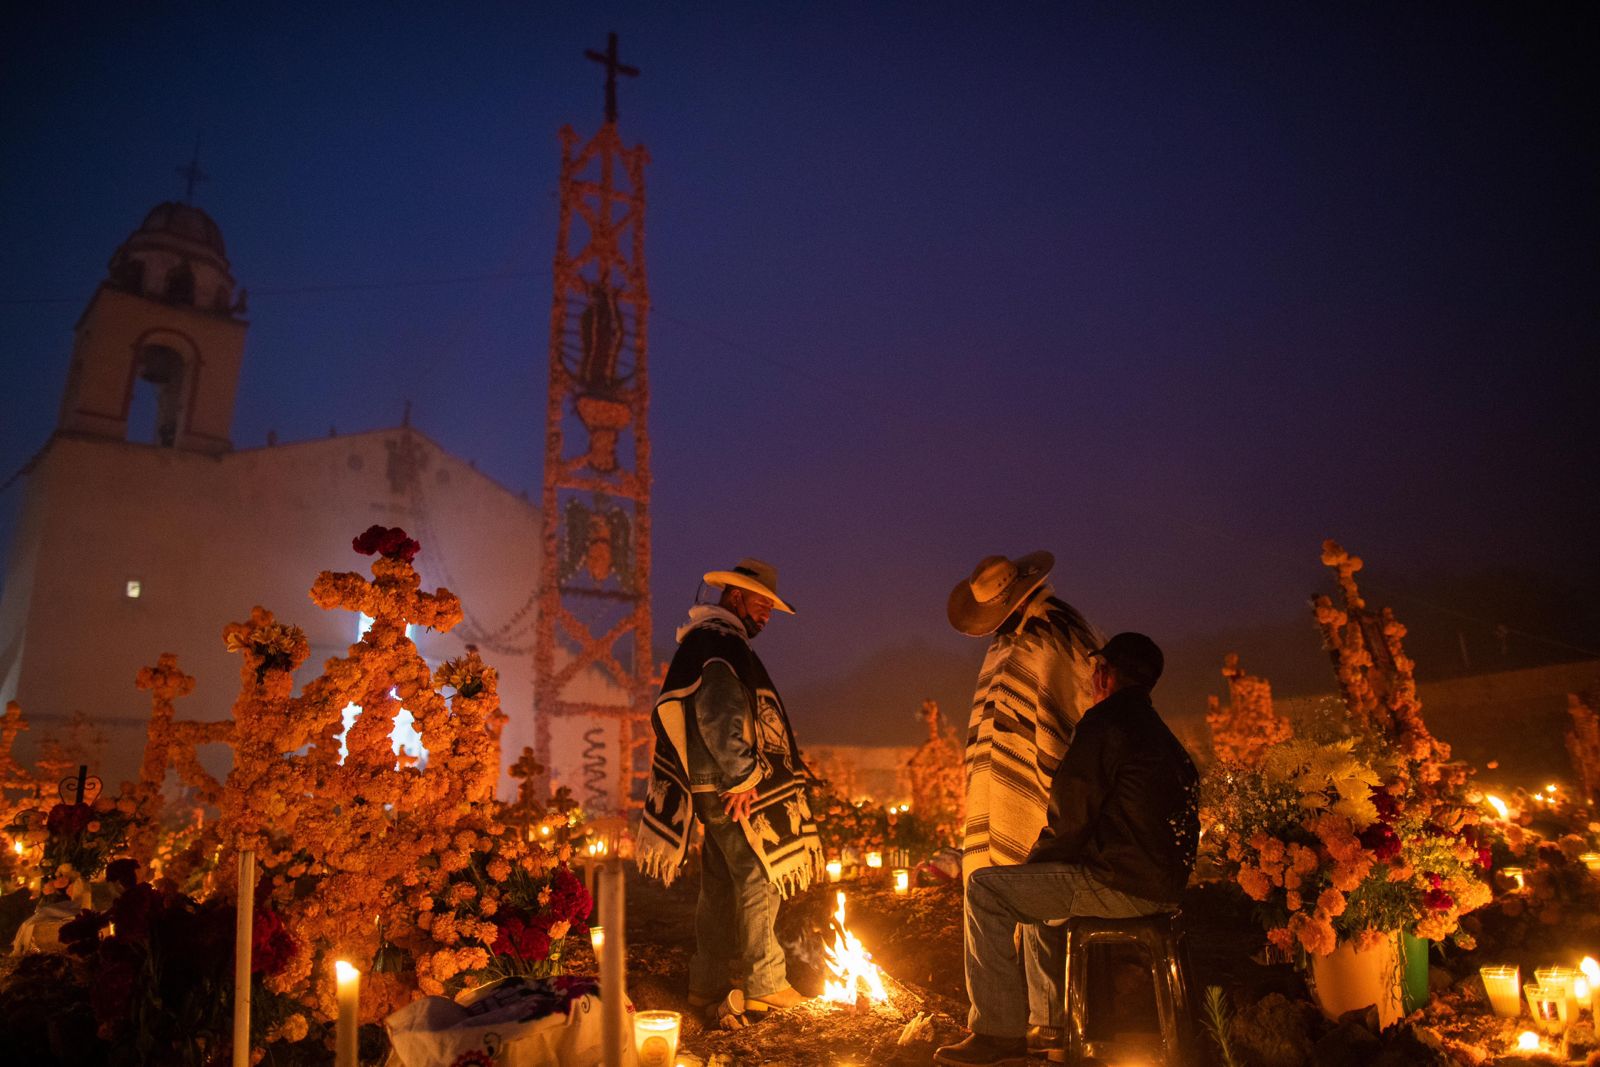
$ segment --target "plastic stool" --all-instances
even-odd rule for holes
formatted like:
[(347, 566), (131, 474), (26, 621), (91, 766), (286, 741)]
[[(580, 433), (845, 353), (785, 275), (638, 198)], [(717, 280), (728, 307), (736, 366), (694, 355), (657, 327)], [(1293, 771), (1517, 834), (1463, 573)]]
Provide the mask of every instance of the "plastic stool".
[(1159, 1021), (1160, 1064), (1170, 1067), (1186, 1067), (1194, 1062), (1196, 1004), (1181, 933), (1180, 913), (1176, 910), (1153, 915), (1120, 919), (1073, 917), (1066, 921), (1066, 1048), (1068, 1062), (1076, 1063), (1092, 1057), (1116, 1063), (1112, 1042), (1091, 1040), (1086, 1031), (1091, 949), (1098, 945), (1135, 945), (1145, 950), (1151, 960), (1152, 978)]

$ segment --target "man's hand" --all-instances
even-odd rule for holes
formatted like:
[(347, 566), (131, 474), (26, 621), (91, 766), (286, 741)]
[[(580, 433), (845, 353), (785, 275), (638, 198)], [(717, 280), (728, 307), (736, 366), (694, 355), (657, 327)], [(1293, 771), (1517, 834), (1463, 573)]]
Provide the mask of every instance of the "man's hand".
[(724, 803), (725, 811), (729, 817), (736, 821), (747, 820), (752, 810), (756, 794), (754, 786), (743, 791), (737, 792), (723, 792), (720, 796)]

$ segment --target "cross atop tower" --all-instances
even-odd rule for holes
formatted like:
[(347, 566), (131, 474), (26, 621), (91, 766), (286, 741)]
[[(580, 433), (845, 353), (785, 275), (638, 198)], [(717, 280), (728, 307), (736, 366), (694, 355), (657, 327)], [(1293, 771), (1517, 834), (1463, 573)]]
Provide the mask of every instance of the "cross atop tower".
[(195, 187), (201, 181), (208, 180), (209, 176), (200, 167), (198, 161), (198, 155), (200, 144), (199, 136), (197, 136), (194, 152), (190, 163), (183, 167), (177, 168), (177, 173), (186, 179), (184, 202), (191, 204)]
[(619, 63), (617, 34), (611, 31), (608, 35), (608, 47), (606, 53), (600, 53), (593, 50), (586, 50), (585, 54), (588, 59), (603, 64), (606, 68), (606, 122), (615, 124), (617, 116), (616, 91), (616, 76), (618, 72), (634, 78), (640, 74), (638, 68)]

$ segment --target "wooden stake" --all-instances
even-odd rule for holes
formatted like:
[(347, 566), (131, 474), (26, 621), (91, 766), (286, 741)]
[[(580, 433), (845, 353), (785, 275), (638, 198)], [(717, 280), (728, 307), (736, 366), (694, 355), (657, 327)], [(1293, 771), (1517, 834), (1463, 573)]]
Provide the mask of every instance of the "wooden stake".
[(600, 959), (603, 1042), (603, 1062), (606, 1067), (623, 1067), (627, 1061), (624, 1057), (631, 1041), (626, 1010), (625, 949), (625, 910), (624, 865), (619, 858), (609, 857), (599, 866), (600, 920), (606, 932)]
[(251, 1056), (250, 1026), (255, 862), (253, 850), (241, 850), (238, 856), (238, 880), (237, 887), (235, 993), (233, 1016), (232, 1067), (249, 1067)]

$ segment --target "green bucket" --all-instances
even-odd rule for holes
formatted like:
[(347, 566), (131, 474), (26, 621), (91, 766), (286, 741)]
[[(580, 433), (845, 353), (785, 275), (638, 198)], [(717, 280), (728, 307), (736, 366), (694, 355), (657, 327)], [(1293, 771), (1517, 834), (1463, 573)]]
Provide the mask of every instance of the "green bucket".
[(1402, 1006), (1405, 1013), (1409, 1014), (1425, 1005), (1429, 997), (1429, 941), (1402, 931), (1399, 935), (1399, 950), (1402, 992)]

